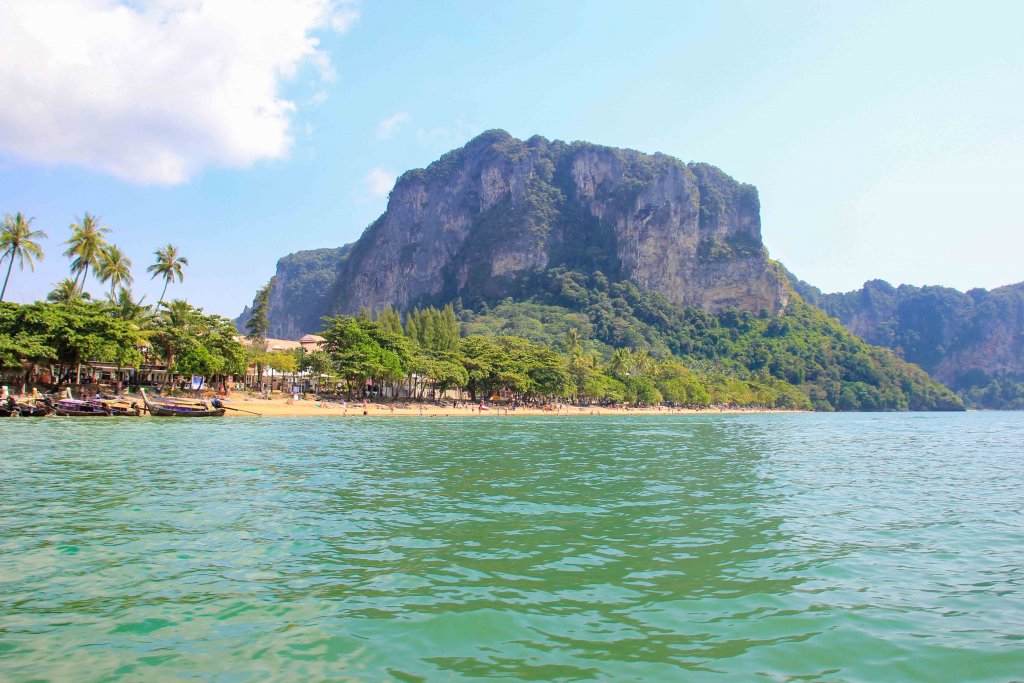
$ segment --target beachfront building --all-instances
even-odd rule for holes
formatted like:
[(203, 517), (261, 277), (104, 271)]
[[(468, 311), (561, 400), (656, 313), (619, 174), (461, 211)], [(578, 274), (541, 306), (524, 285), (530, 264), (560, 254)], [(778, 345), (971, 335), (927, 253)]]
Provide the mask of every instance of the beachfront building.
[(82, 365), (90, 384), (97, 384), (113, 388), (117, 386), (125, 387), (131, 385), (163, 385), (169, 383), (173, 379), (166, 365), (155, 365), (143, 364), (138, 369), (130, 367), (120, 367), (113, 363), (91, 361)]
[[(289, 372), (280, 372), (265, 364), (260, 378), (259, 368), (254, 364), (247, 368), (245, 376), (242, 380), (245, 386), (253, 389), (267, 391), (279, 391), (291, 393), (295, 387), (305, 391), (311, 382), (308, 373), (299, 371)], [(268, 338), (264, 339), (264, 351), (271, 354), (278, 353), (292, 353), (296, 352), (309, 353), (323, 349), (324, 338), (313, 334), (305, 334), (298, 340), (291, 340)], [(248, 337), (239, 336), (235, 339), (251, 348), (253, 343)]]
[(301, 346), (306, 353), (325, 350), (324, 349), (325, 338), (318, 335), (310, 334), (306, 334), (298, 340), (299, 345)]

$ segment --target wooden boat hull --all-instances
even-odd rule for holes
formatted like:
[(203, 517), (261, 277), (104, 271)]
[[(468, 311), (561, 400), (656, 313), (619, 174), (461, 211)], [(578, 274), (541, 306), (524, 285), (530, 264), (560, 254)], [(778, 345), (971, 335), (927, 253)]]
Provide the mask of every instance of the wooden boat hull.
[(58, 416), (67, 417), (109, 417), (112, 413), (107, 407), (100, 403), (87, 400), (72, 399), (68, 398), (49, 404)]
[(219, 417), (225, 414), (225, 408), (208, 408), (203, 404), (192, 406), (176, 403), (164, 403), (156, 401), (151, 401), (144, 390), (142, 390), (142, 396), (146, 407), (151, 415), (159, 417)]
[(147, 407), (151, 415), (163, 417), (214, 417), (223, 416), (226, 410), (222, 409), (188, 409), (163, 407), (148, 403)]
[(50, 414), (51, 410), (47, 407), (39, 406), (34, 407), (28, 406), (22, 406), (20, 409), (20, 417), (44, 417)]
[(108, 402), (104, 401), (105, 402), (98, 402), (98, 404), (103, 406), (113, 416), (139, 416), (141, 411), (138, 405), (134, 403), (133, 404)]
[(141, 410), (137, 407), (135, 408), (111, 408), (111, 416), (129, 416), (136, 417), (141, 414)]
[(56, 407), (55, 412), (58, 416), (73, 417), (108, 417), (112, 415), (109, 411), (97, 410), (89, 410), (69, 409)]

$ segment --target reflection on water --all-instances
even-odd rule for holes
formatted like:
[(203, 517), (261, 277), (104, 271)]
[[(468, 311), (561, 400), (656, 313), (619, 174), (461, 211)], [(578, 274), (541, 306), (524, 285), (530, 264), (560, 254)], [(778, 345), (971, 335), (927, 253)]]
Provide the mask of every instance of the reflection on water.
[(407, 680), (504, 677), (528, 680), (757, 678), (827, 680), (1006, 680), (1024, 670), (1020, 640), (1024, 638), (1024, 525), (1020, 489), (1024, 473), (1024, 420), (1020, 414), (993, 415), (714, 416), (399, 420), (43, 421), (0, 425), (5, 445), (0, 473), (0, 678), (117, 679), (231, 674), (231, 681), (339, 677)]

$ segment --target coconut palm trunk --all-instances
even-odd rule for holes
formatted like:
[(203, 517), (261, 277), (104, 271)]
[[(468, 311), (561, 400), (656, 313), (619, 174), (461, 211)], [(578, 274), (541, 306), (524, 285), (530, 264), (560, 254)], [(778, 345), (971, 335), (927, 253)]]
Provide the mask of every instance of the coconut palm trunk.
[(2, 289), (0, 289), (0, 302), (2, 302), (4, 297), (14, 261), (14, 255), (12, 254), (10, 258), (10, 261)]

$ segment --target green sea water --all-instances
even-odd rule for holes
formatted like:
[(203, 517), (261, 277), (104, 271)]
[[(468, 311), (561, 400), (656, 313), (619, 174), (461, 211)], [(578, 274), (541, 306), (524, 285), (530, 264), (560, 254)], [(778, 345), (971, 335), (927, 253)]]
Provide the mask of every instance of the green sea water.
[(0, 681), (105, 681), (510, 680), (789, 681), (1024, 681), (1024, 413), (970, 413), (425, 419), (13, 419), (0, 422)]

